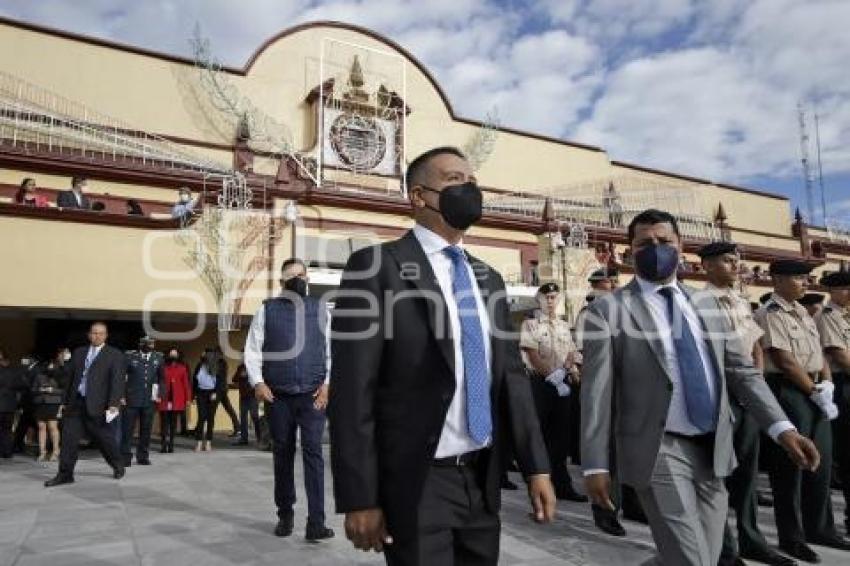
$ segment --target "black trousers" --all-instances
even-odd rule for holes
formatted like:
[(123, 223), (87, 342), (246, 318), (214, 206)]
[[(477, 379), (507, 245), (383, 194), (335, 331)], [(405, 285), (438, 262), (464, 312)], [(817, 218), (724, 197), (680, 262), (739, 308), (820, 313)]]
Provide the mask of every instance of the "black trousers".
[(732, 402), (731, 407), (736, 420), (734, 431), (733, 442), (738, 465), (731, 475), (727, 478), (726, 483), (729, 494), (729, 505), (736, 512), (737, 526), (737, 539), (728, 522), (725, 527), (721, 561), (730, 560), (740, 555), (768, 551), (769, 545), (758, 527), (757, 481), (760, 446), (760, 431), (755, 419), (736, 402)]
[(173, 411), (160, 411), (161, 433), (161, 447), (163, 451), (173, 451), (177, 416), (177, 412)]
[(777, 444), (769, 443), (771, 453), (769, 473), (774, 500), (774, 513), (780, 543), (815, 541), (819, 538), (832, 536), (836, 533), (830, 496), (830, 487), (832, 464), (832, 442), (831, 425), (818, 407), (803, 393), (784, 378), (770, 375), (767, 380), (780, 404), (800, 434), (812, 440), (821, 455), (820, 467), (814, 472), (800, 470)]
[(834, 440), (834, 457), (837, 463), (838, 476), (842, 484), (842, 489), (845, 502), (845, 524), (850, 526), (850, 376), (844, 373), (835, 373), (833, 377), (835, 386), (834, 401), (838, 406), (839, 414), (837, 418), (832, 421), (832, 425)]
[(221, 405), (225, 410), (231, 420), (234, 432), (239, 432), (240, 428), (240, 422), (238, 418), (235, 410), (226, 391), (225, 391), (220, 400)]
[(12, 428), (15, 412), (0, 412), (0, 458), (12, 458), (13, 450)]
[(546, 382), (540, 376), (530, 376), (535, 405), (551, 466), (551, 478), (556, 491), (572, 489), (572, 481), (567, 468), (566, 462), (569, 451), (569, 435), (571, 402), (570, 397), (559, 397), (556, 388)]
[(145, 407), (125, 407), (123, 411), (122, 420), (122, 433), (121, 452), (125, 462), (129, 461), (132, 457), (132, 443), (135, 426), (137, 421), (139, 422), (139, 436), (136, 448), (136, 460), (141, 461), (148, 460), (152, 425), (153, 424), (154, 410), (153, 404)]
[(67, 408), (63, 415), (62, 422), (62, 442), (59, 461), (59, 475), (66, 477), (73, 477), (79, 453), (79, 443), (84, 433), (98, 446), (106, 462), (114, 469), (120, 469), (124, 467), (115, 438), (115, 432), (111, 423), (107, 423), (103, 415), (92, 417), (86, 412), (84, 399), (78, 396)]
[(430, 466), (418, 508), (418, 532), (415, 538), (408, 540), (398, 540), (384, 550), (387, 566), (497, 566), (499, 553), (500, 525), (499, 517), (486, 508), (482, 491), (475, 468), (471, 466)]
[(196, 399), (198, 415), (195, 431), (195, 438), (197, 442), (203, 440), (212, 441), (216, 411), (218, 406), (218, 398), (214, 401), (210, 398), (215, 392), (213, 391), (199, 390)]
[(13, 450), (21, 453), (25, 452), (26, 438), (28, 431), (36, 426), (36, 422), (34, 416), (34, 405), (30, 402), (21, 403), (21, 410), (17, 424), (14, 431), (13, 446)]

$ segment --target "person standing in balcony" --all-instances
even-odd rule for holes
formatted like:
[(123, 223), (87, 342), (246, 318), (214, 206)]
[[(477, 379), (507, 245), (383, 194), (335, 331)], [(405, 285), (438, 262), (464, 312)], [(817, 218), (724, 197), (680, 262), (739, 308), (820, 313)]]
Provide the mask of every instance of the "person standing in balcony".
[(70, 190), (62, 191), (58, 194), (57, 201), (57, 207), (65, 209), (74, 209), (91, 210), (92, 206), (90, 200), (86, 194), (87, 185), (87, 181), (86, 177), (74, 176), (71, 182), (72, 186)]
[(38, 208), (49, 207), (48, 199), (36, 192), (36, 183), (34, 179), (29, 177), (23, 179), (13, 201), (17, 204)]
[(172, 218), (179, 219), (182, 221), (188, 220), (194, 212), (195, 207), (198, 205), (198, 200), (192, 198), (192, 191), (186, 186), (180, 187), (178, 195), (178, 202), (173, 205), (171, 214)]

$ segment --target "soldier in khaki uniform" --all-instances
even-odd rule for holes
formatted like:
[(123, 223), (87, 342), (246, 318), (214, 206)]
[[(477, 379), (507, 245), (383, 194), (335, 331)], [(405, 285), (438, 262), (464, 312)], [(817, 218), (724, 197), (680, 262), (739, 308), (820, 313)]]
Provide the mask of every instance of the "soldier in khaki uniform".
[(520, 346), (530, 377), (537, 411), (552, 469), (551, 476), (558, 498), (584, 503), (588, 499), (575, 491), (566, 464), (569, 447), (570, 388), (577, 383), (577, 364), (580, 360), (572, 339), (568, 323), (558, 317), (556, 313), (560, 298), (560, 289), (556, 283), (546, 283), (539, 288), (536, 297), (540, 308), (534, 317), (524, 321), (521, 329)]
[[(739, 558), (759, 561), (766, 564), (790, 566), (797, 562), (771, 549), (758, 527), (757, 485), (760, 443), (760, 430), (752, 415), (742, 407), (734, 397), (730, 396), (730, 404), (735, 420), (733, 443), (738, 465), (726, 482), (729, 493), (729, 504), (736, 511), (738, 540), (727, 521), (720, 561), (721, 566), (740, 564)], [(708, 282), (705, 289), (714, 295), (721, 306), (723, 314), (734, 328), (746, 351), (751, 352), (752, 364), (758, 368), (764, 368), (763, 353), (759, 341), (764, 332), (755, 320), (749, 301), (733, 288), (737, 281), (740, 255), (736, 244), (731, 242), (712, 242), (698, 251)]]
[(781, 451), (771, 450), (773, 456), (769, 471), (774, 498), (774, 508), (780, 548), (795, 558), (809, 562), (819, 562), (818, 556), (806, 542), (850, 550), (850, 543), (838, 535), (834, 523), (830, 494), (830, 477), (832, 465), (832, 434), (828, 415), (836, 409), (826, 382), (832, 381), (829, 367), (825, 362), (815, 322), (797, 301), (806, 293), (811, 268), (804, 263), (792, 260), (777, 260), (771, 264), (770, 271), (774, 284), (774, 292), (755, 317), (765, 333), (761, 340), (765, 354), (765, 375), (771, 388), (790, 419), (800, 433), (813, 441), (821, 455), (820, 466), (814, 472), (802, 471)]
[(831, 368), (834, 386), (834, 401), (838, 409), (838, 417), (833, 421), (834, 455), (845, 501), (845, 526), (850, 532), (850, 272), (836, 272), (824, 276), (820, 284), (830, 290), (830, 301), (815, 319), (820, 336), (823, 349)]

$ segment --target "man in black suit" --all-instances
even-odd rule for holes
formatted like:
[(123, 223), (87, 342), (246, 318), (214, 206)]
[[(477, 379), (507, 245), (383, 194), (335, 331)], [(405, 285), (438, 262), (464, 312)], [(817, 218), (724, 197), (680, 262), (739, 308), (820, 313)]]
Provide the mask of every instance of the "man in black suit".
[(123, 477), (125, 470), (120, 454), (114, 431), (110, 424), (118, 415), (120, 402), (125, 393), (126, 359), (121, 351), (106, 344), (108, 333), (106, 325), (101, 322), (92, 323), (88, 336), (91, 345), (77, 348), (69, 361), (71, 378), (60, 413), (63, 419), (63, 440), (60, 453), (59, 471), (55, 477), (44, 484), (50, 487), (74, 482), (74, 470), (78, 456), (78, 444), (85, 430), (90, 439), (97, 443), (107, 463), (112, 467), (115, 480)]
[(462, 249), (465, 231), (482, 216), (482, 196), (467, 158), (456, 148), (436, 148), (412, 161), (405, 176), (416, 226), (400, 240), (360, 250), (351, 255), (336, 298), (332, 329), (333, 351), (329, 409), (332, 465), (337, 511), (345, 514), (346, 535), (358, 549), (384, 551), (388, 565), (496, 565), (499, 551), (499, 483), (506, 447), (513, 440), (514, 454), (527, 479), (535, 520), (543, 522), (553, 519), (556, 501), (545, 447), (509, 313), (504, 284), (500, 274)]
[(92, 206), (89, 198), (85, 193), (87, 185), (87, 178), (76, 176), (72, 178), (72, 187), (70, 190), (62, 191), (57, 195), (57, 207), (61, 208), (91, 210)]

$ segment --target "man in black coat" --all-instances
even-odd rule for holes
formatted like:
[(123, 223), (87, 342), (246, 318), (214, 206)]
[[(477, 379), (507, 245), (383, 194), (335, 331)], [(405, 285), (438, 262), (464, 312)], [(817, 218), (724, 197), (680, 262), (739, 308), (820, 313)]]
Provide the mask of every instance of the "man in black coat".
[(92, 206), (89, 198), (86, 196), (85, 191), (87, 184), (87, 179), (83, 177), (72, 177), (72, 188), (69, 190), (61, 191), (57, 196), (57, 208), (91, 210)]
[(71, 356), (69, 373), (71, 377), (65, 396), (65, 401), (60, 411), (63, 421), (63, 440), (60, 453), (59, 471), (55, 477), (45, 483), (46, 488), (73, 482), (79, 442), (85, 430), (90, 439), (97, 443), (107, 463), (112, 467), (115, 480), (124, 476), (125, 468), (121, 459), (113, 428), (109, 424), (118, 416), (120, 402), (125, 393), (126, 359), (120, 350), (106, 344), (108, 333), (105, 323), (97, 322), (91, 325), (88, 337), (91, 344), (76, 349)]
[(556, 498), (549, 476), (549, 465), (529, 385), (522, 366), (516, 333), (512, 332), (504, 283), (497, 272), (462, 249), (464, 232), (481, 216), (482, 198), (468, 160), (455, 148), (436, 148), (415, 159), (407, 170), (407, 183), (416, 226), (400, 240), (356, 251), (349, 259), (336, 300), (332, 328), (333, 352), (329, 407), (332, 465), (337, 511), (345, 514), (346, 535), (358, 549), (384, 551), (388, 565), (496, 565), (499, 551), (499, 482), (506, 447), (512, 439), (515, 457), (528, 480), (535, 520), (545, 522), (554, 516)]
[(23, 376), (23, 368), (13, 366), (4, 351), (0, 351), (0, 458), (11, 458), (13, 454), (12, 429), (13, 420), (18, 406), (18, 398), (20, 393), (27, 388)]

